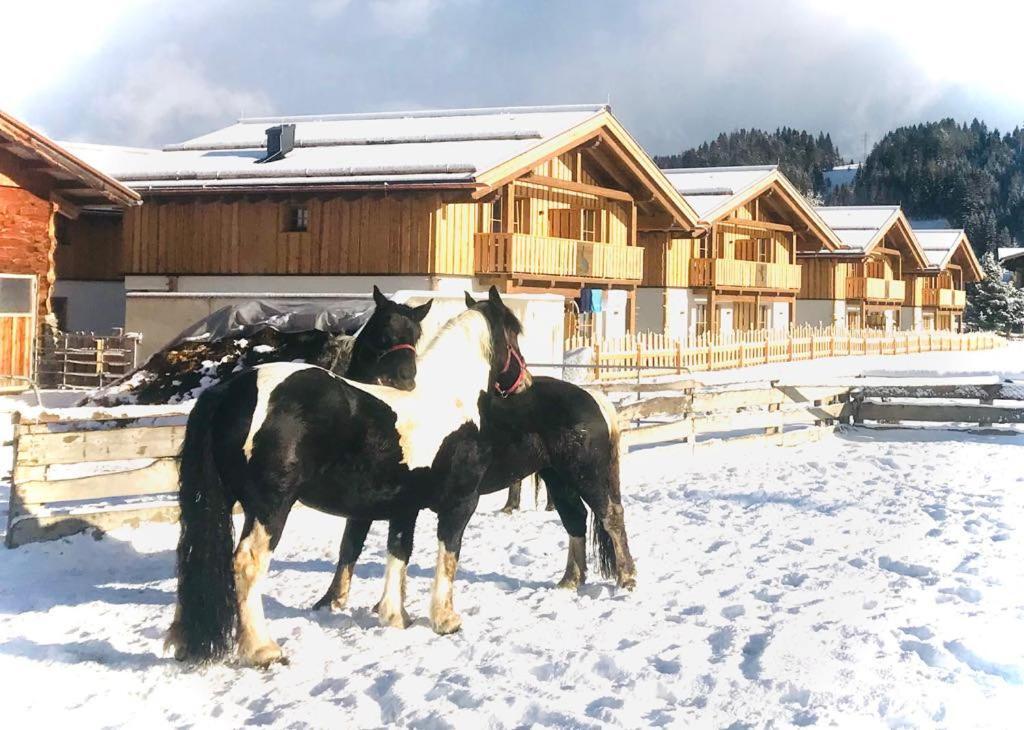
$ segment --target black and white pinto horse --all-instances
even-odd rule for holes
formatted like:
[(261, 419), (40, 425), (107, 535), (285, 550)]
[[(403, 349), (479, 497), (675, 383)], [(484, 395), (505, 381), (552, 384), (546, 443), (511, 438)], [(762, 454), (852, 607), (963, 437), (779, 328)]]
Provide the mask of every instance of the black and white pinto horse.
[[(290, 511), (297, 500), (324, 512), (364, 520), (389, 519), (388, 554), (379, 616), (382, 623), (404, 627), (409, 622), (404, 607), (405, 579), (417, 513), (427, 506), (438, 514), (438, 554), (430, 608), (431, 627), (440, 635), (458, 631), (462, 622), (453, 607), (453, 586), (463, 533), (478, 503), (480, 482), (491, 460), (479, 433), (482, 397), (493, 389), (504, 393), (523, 392), (532, 384), (517, 343), (521, 325), (493, 287), (487, 300), (476, 304), (467, 294), (468, 309), (448, 322), (417, 357), (417, 386), (412, 392), (353, 382), (315, 366), (291, 363), (267, 364), (242, 373), (203, 392), (189, 416), (181, 454), (179, 485), (181, 532), (177, 553), (178, 582), (176, 615), (166, 640), (180, 660), (199, 661), (224, 658), (235, 645), (242, 662), (263, 667), (283, 658), (280, 648), (267, 632), (260, 587)], [(238, 546), (234, 547), (232, 510), (239, 503), (246, 517)]]
[[(544, 481), (550, 498), (569, 537), (567, 562), (559, 588), (576, 589), (585, 582), (587, 570), (586, 543), (587, 507), (592, 514), (591, 535), (601, 575), (606, 578), (614, 577), (621, 588), (635, 588), (635, 565), (628, 546), (620, 491), (619, 434), (615, 409), (604, 396), (555, 378), (535, 376), (530, 388), (513, 394), (489, 393), (481, 402), (481, 434), (491, 453), (491, 461), (481, 483), (479, 493), (487, 494), (515, 487), (524, 478), (537, 472)], [(325, 594), (313, 605), (317, 609), (342, 610), (347, 604), (354, 570), (372, 522), (352, 517), (346, 520), (336, 572)]]

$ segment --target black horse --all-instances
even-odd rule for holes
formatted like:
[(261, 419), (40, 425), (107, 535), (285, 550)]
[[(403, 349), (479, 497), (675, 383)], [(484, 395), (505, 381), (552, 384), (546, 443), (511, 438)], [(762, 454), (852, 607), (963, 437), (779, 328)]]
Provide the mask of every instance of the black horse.
[(372, 292), (376, 310), (354, 338), (342, 336), (335, 338), (316, 363), (327, 369), (342, 374), (349, 379), (365, 383), (378, 384), (408, 391), (414, 389), (416, 376), (416, 346), (422, 334), (421, 323), (430, 311), (433, 299), (415, 308), (389, 300), (375, 285)]
[[(190, 414), (181, 453), (179, 485), (181, 532), (178, 548), (178, 601), (168, 640), (178, 659), (196, 661), (223, 658), (236, 642), (242, 661), (261, 667), (282, 659), (282, 651), (266, 630), (260, 587), (292, 506), (298, 501), (325, 512), (363, 520), (388, 519), (390, 523), (384, 593), (378, 608), (382, 624), (406, 626), (404, 603), (405, 576), (417, 513), (426, 506), (438, 513), (438, 555), (430, 612), (433, 629), (441, 635), (458, 630), (461, 624), (452, 603), (453, 585), (463, 532), (478, 503), (480, 482), (491, 460), (479, 432), (483, 395), (493, 390), (506, 394), (528, 390), (531, 380), (518, 347), (520, 324), (493, 287), (487, 301), (476, 303), (467, 295), (468, 310), (449, 321), (417, 357), (417, 387), (412, 391), (355, 383), (316, 366), (291, 363), (268, 364), (244, 372), (203, 392)], [(244, 531), (235, 550), (231, 512), (237, 503), (245, 513)]]
[[(518, 487), (523, 478), (538, 472), (569, 536), (567, 563), (558, 587), (574, 589), (582, 585), (586, 577), (586, 540), (587, 506), (593, 515), (591, 534), (600, 572), (604, 578), (615, 578), (619, 586), (630, 589), (635, 586), (635, 568), (626, 536), (620, 490), (619, 433), (614, 407), (604, 396), (552, 377), (534, 376), (531, 388), (505, 397), (491, 392), (481, 403), (481, 434), (491, 453), (491, 461), (480, 486), (481, 495)], [(346, 607), (354, 571), (372, 521), (349, 518), (345, 525), (337, 568), (330, 586), (313, 608), (340, 610)]]

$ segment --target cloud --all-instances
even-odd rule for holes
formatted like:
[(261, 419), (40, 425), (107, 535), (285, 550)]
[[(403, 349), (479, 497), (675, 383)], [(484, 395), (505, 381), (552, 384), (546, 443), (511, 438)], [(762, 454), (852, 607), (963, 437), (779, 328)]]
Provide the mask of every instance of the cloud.
[[(273, 108), (272, 100), (263, 92), (229, 88), (211, 79), (209, 72), (174, 44), (155, 49), (145, 62), (132, 68), (118, 88), (96, 100), (92, 125), (103, 124), (106, 138), (121, 138), (140, 145), (159, 145), (172, 138), (172, 132), (181, 128), (206, 129), (221, 126), (243, 114), (254, 115), (266, 113)], [(88, 137), (87, 129), (74, 136)]]
[[(151, 4), (107, 35), (88, 57), (67, 62), (52, 85), (40, 88), (26, 105), (31, 119), (59, 135), (130, 144), (178, 141), (231, 121), (243, 107), (246, 112), (312, 113), (447, 107), (612, 101), (617, 117), (654, 153), (674, 152), (735, 128), (788, 126), (830, 133), (847, 156), (861, 155), (864, 133), (874, 140), (893, 126), (949, 116), (967, 120), (977, 116), (1005, 129), (1024, 116), (1024, 94), (1002, 93), (1017, 66), (1008, 62), (998, 69), (951, 59), (976, 58), (987, 42), (984, 34), (958, 35), (948, 3), (919, 24), (905, 11), (892, 29), (879, 27), (893, 19), (878, 9), (892, 0), (871, 0), (878, 22), (818, 0), (779, 0), (775, 2), (648, 0), (641, 3), (591, 0), (585, 4), (524, 0), (486, 4), (473, 0), (310, 0), (297, 11), (270, 0), (249, 0), (244, 6), (228, 0), (179, 0), (173, 4)], [(1010, 43), (1004, 51), (983, 53), (990, 67), (1016, 49)], [(26, 47), (23, 62), (29, 66), (48, 49)], [(938, 49), (952, 49), (944, 66), (929, 62)]]

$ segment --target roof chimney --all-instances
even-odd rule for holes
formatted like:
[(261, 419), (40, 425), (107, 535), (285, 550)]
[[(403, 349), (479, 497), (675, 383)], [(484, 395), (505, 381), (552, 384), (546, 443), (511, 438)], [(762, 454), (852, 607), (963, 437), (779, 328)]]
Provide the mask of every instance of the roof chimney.
[(295, 131), (296, 124), (281, 124), (266, 129), (266, 155), (255, 162), (259, 163), (272, 162), (283, 158), (294, 149)]

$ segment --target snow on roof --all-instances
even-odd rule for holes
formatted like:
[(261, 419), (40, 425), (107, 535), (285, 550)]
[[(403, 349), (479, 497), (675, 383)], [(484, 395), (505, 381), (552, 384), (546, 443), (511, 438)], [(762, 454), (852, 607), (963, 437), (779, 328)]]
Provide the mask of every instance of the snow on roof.
[(946, 267), (952, 255), (964, 232), (962, 229), (928, 229), (920, 230), (915, 227), (914, 232), (920, 243), (930, 266), (940, 268)]
[(1024, 247), (1020, 247), (1016, 248), (1012, 247), (1000, 247), (997, 251), (997, 256), (1000, 262), (1001, 263), (1022, 258), (1024, 255)]
[[(207, 188), (260, 185), (330, 184), (396, 182), (464, 182), (608, 110), (604, 105), (466, 109), (241, 119), (228, 127), (159, 150), (91, 145), (70, 145), (86, 160), (136, 189)], [(256, 165), (264, 155), (267, 127), (287, 123), (295, 124), (295, 148), (281, 159)]]
[(853, 249), (864, 251), (878, 236), (881, 231), (900, 210), (899, 206), (823, 206), (814, 208), (820, 217), (830, 226), (844, 246)]
[(666, 169), (662, 171), (676, 189), (698, 214), (703, 220), (714, 211), (727, 204), (732, 198), (764, 180), (778, 169), (778, 165), (759, 165), (757, 166), (743, 166)]

